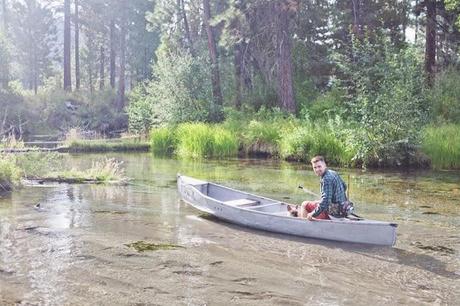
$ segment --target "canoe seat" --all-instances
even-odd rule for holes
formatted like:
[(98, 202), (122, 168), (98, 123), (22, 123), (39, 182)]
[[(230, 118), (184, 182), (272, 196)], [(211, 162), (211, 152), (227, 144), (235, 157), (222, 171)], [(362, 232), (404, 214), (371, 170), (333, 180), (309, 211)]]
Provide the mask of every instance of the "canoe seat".
[(228, 205), (240, 207), (249, 206), (254, 206), (259, 204), (259, 201), (254, 200), (250, 199), (243, 198), (241, 199), (237, 199), (223, 202)]

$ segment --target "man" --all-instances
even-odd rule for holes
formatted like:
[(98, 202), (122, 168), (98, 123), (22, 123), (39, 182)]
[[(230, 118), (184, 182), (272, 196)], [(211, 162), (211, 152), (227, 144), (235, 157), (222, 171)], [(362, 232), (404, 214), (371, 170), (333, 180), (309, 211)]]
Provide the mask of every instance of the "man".
[(306, 202), (302, 203), (300, 211), (298, 215), (302, 218), (306, 218), (307, 220), (320, 219), (329, 219), (328, 214), (337, 217), (344, 217), (344, 205), (350, 205), (346, 196), (346, 184), (336, 172), (327, 168), (324, 158), (321, 156), (316, 156), (310, 160), (315, 174), (321, 178), (320, 182), (321, 190), (321, 199), (313, 202)]

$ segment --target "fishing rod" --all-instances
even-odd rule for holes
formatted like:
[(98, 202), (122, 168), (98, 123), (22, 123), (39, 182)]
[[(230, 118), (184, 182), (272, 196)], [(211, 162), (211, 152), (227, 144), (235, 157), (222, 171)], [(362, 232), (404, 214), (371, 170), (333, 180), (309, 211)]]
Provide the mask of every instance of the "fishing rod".
[[(309, 194), (314, 196), (319, 197), (319, 194), (313, 192), (307, 189), (301, 185), (298, 185), (298, 188), (301, 189), (305, 192)], [(350, 215), (356, 218), (356, 220), (360, 220), (364, 219), (364, 218), (360, 216), (355, 214), (352, 209), (352, 211), (349, 212), (349, 216)]]
[(303, 190), (305, 192), (309, 194), (314, 196), (319, 197), (319, 194), (313, 192), (307, 189), (301, 185), (298, 185), (298, 188)]

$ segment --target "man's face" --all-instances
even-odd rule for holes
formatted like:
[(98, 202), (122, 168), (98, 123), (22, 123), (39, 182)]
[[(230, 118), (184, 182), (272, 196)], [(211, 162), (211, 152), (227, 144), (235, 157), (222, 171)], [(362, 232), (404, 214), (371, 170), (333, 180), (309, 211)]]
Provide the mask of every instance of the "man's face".
[(326, 165), (325, 162), (321, 161), (317, 161), (313, 163), (312, 164), (313, 170), (317, 176), (322, 176), (326, 169)]

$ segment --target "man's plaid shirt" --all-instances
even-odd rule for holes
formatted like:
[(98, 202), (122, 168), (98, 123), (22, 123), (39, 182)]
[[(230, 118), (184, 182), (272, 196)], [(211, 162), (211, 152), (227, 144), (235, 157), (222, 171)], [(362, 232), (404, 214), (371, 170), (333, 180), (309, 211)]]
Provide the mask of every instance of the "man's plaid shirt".
[(320, 213), (324, 211), (329, 212), (329, 208), (332, 203), (341, 204), (347, 200), (346, 195), (346, 191), (347, 187), (345, 183), (342, 179), (338, 174), (338, 173), (332, 170), (326, 169), (326, 170), (321, 178), (320, 184), (321, 190), (321, 201), (313, 213), (312, 217), (317, 217)]

